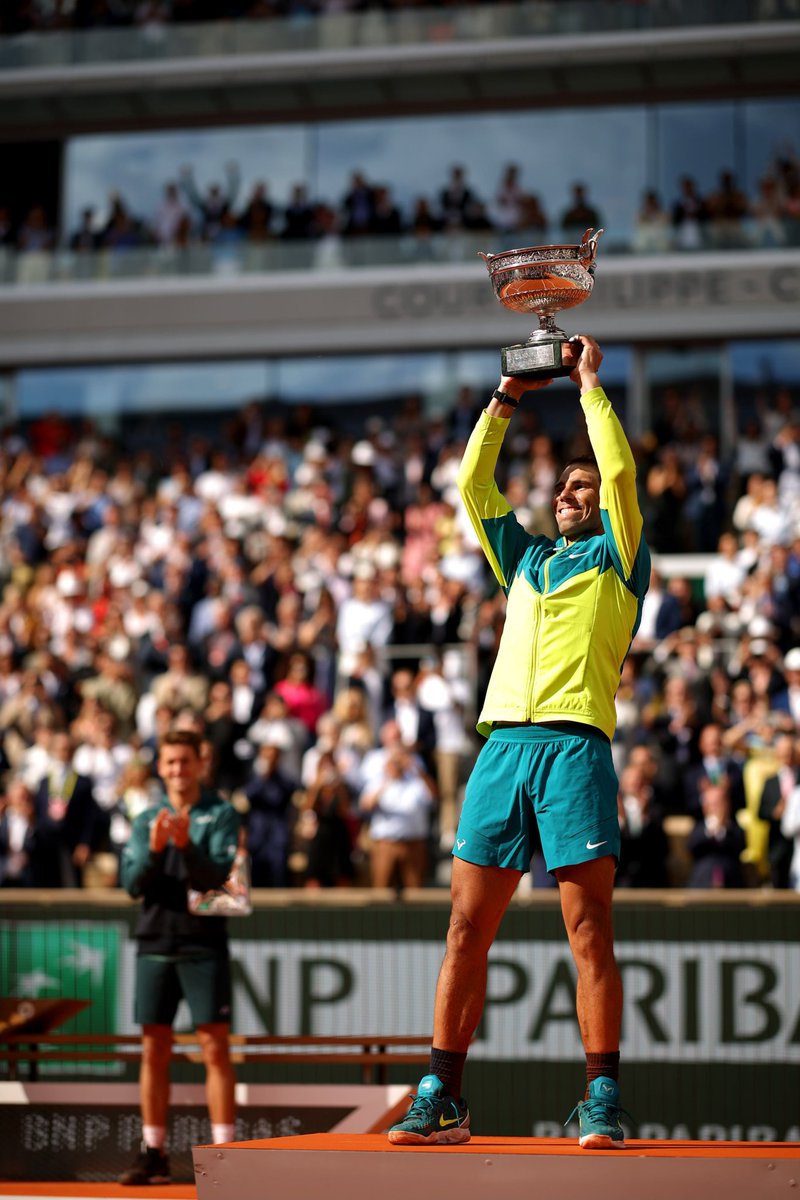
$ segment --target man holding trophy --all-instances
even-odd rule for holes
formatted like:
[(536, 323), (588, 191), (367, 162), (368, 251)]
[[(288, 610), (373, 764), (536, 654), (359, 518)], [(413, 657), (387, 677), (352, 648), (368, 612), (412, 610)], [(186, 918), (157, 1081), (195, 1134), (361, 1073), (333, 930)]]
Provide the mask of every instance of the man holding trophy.
[[(616, 777), (609, 748), (615, 725), (614, 699), (623, 663), (638, 625), (651, 564), (637, 500), (635, 463), (625, 434), (599, 382), (602, 351), (590, 336), (567, 337), (554, 325), (554, 312), (585, 300), (591, 290), (598, 235), (589, 230), (579, 246), (537, 247), (484, 257), (498, 298), (509, 308), (539, 313), (541, 327), (526, 343), (504, 349), (501, 382), (473, 431), (459, 471), (458, 487), (485, 554), (508, 599), (504, 631), (477, 728), (487, 738), (469, 780), (453, 852), (452, 911), (445, 956), (437, 984), (430, 1066), (405, 1117), (388, 1132), (394, 1144), (468, 1142), (470, 1114), (461, 1092), (462, 1067), (485, 1002), (487, 957), (504, 912), (529, 864), (537, 823), (547, 867), (558, 881), (562, 912), (578, 976), (577, 1014), (586, 1057), (586, 1091), (576, 1110), (584, 1149), (624, 1148), (618, 1080), (622, 987), (614, 955), (611, 911), (615, 871), (620, 849)], [(524, 393), (546, 386), (555, 374), (577, 383), (593, 455), (568, 462), (554, 488), (553, 507), (559, 538), (528, 535), (495, 484), (494, 470), (510, 420)]]

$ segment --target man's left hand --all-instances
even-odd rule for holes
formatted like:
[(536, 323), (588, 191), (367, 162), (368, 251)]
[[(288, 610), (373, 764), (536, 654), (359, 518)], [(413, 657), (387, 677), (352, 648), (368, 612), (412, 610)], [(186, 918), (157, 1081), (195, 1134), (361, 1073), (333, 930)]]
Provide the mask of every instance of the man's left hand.
[(184, 849), (188, 843), (189, 837), (189, 816), (188, 812), (180, 812), (173, 815), (171, 826), (172, 841), (176, 848), (180, 849)]

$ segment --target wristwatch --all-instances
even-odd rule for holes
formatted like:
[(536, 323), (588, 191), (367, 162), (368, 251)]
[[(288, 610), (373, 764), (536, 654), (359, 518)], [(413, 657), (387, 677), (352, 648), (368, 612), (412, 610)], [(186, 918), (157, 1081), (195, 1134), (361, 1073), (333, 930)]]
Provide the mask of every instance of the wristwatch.
[(493, 398), (510, 407), (515, 408), (519, 406), (519, 400), (513, 397), (500, 389), (495, 389), (493, 393)]

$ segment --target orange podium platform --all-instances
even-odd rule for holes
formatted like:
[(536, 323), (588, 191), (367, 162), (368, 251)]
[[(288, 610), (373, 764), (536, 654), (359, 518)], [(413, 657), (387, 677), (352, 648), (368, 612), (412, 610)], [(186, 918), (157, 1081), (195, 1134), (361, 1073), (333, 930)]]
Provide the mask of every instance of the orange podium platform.
[[(633, 1140), (621, 1151), (581, 1151), (573, 1139), (535, 1139), (474, 1136), (465, 1146), (392, 1147), (382, 1134), (347, 1135), (313, 1134), (193, 1148), (198, 1200), (394, 1200), (408, 1200), (410, 1195), (431, 1193), (471, 1200), (517, 1194), (562, 1200), (690, 1200), (707, 1200), (716, 1194), (728, 1200), (769, 1200), (773, 1196), (800, 1197), (800, 1143), (664, 1142)], [(525, 1188), (524, 1192), (502, 1191), (507, 1188)]]

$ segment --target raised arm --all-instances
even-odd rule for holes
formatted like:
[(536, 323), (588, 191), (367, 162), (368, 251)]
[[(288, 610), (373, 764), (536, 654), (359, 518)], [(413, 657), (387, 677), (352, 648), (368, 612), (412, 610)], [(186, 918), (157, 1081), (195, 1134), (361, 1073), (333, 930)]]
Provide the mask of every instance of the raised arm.
[(504, 590), (511, 586), (516, 566), (531, 537), (518, 522), (509, 503), (498, 489), (495, 479), (497, 459), (513, 412), (524, 392), (545, 385), (550, 380), (539, 383), (513, 377), (502, 377), (497, 391), (510, 398), (507, 404), (495, 393), (480, 417), (467, 444), (457, 477), (457, 486), (473, 527), (495, 576)]
[(604, 526), (611, 536), (619, 558), (619, 570), (623, 579), (628, 580), (632, 575), (641, 543), (643, 520), (639, 507), (636, 485), (636, 468), (633, 454), (622, 426), (602, 388), (598, 374), (602, 353), (594, 340), (581, 334), (577, 339), (583, 344), (583, 350), (571, 378), (580, 385), (581, 403), (586, 418), (588, 435), (601, 475), (600, 503)]

